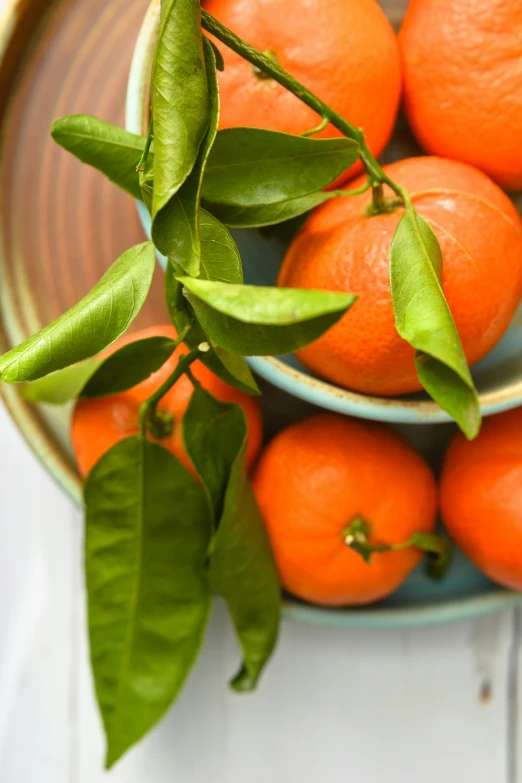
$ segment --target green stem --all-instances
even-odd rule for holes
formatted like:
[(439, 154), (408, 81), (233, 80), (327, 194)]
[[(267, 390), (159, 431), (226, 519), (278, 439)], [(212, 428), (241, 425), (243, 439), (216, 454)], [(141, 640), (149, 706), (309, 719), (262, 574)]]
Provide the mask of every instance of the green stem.
[(187, 354), (181, 357), (176, 368), (173, 372), (156, 391), (153, 395), (140, 406), (138, 414), (139, 427), (139, 431), (142, 438), (146, 438), (147, 429), (147, 425), (152, 422), (153, 426), (157, 424), (160, 428), (162, 424), (161, 420), (156, 422), (157, 406), (162, 399), (182, 375), (186, 373), (188, 369), (194, 361), (198, 359), (199, 355), (209, 350), (208, 343), (202, 343)]
[(354, 189), (350, 190), (346, 190), (345, 189), (328, 191), (333, 196), (341, 197), (348, 196), (354, 196), (363, 194), (369, 190), (372, 186), (369, 178), (361, 187)]
[(443, 577), (447, 571), (451, 561), (452, 552), (449, 540), (434, 533), (416, 531), (407, 541), (398, 544), (372, 543), (370, 539), (371, 533), (371, 526), (363, 517), (359, 516), (354, 518), (342, 532), (342, 536), (346, 545), (358, 553), (367, 563), (371, 563), (372, 554), (394, 551), (399, 551), (411, 547), (417, 547), (427, 554), (427, 574), (433, 578), (439, 579)]
[(405, 205), (412, 204), (407, 192), (388, 177), (372, 154), (366, 142), (362, 129), (355, 126), (331, 108), (276, 63), (261, 52), (246, 43), (204, 10), (202, 10), (202, 27), (225, 45), (287, 89), (322, 117), (326, 119), (347, 137), (359, 143), (361, 160), (371, 180), (373, 185), (386, 184), (402, 199)]
[(300, 135), (304, 137), (309, 137), (314, 135), (320, 132), (325, 129), (329, 121), (327, 117), (323, 117), (321, 123), (315, 127), (310, 130), (304, 132)]
[(372, 198), (373, 206), (374, 210), (378, 213), (382, 211), (384, 207), (385, 202), (382, 183), (378, 185), (372, 185)]

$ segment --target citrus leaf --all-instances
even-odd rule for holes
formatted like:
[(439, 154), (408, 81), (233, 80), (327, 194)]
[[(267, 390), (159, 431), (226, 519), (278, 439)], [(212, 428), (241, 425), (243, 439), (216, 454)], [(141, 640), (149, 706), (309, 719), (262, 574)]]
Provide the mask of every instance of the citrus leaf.
[(225, 69), (224, 59), (220, 50), (215, 43), (211, 40), (205, 37), (205, 40), (208, 40), (213, 50), (214, 55), (216, 63), (216, 67), (218, 71), (223, 72)]
[(245, 464), (246, 438), (233, 464), (225, 497), (223, 515), (214, 541), (210, 564), (210, 576), (213, 589), (223, 597), (227, 603), (243, 652), (244, 663), (230, 684), (235, 691), (250, 691), (255, 688), (259, 677), (277, 642), (280, 621), (281, 601), (279, 577), (268, 536), (248, 478)]
[(208, 110), (209, 122), (207, 131), (199, 149), (193, 168), (186, 180), (156, 217), (152, 225), (152, 237), (158, 250), (184, 269), (189, 274), (195, 276), (199, 275), (201, 255), (200, 232), (200, 200), (202, 181), (208, 156), (216, 136), (219, 119), (219, 97), (215, 59), (210, 42), (204, 37), (203, 44), (206, 71), (208, 79)]
[(231, 205), (208, 202), (204, 202), (206, 209), (210, 212), (224, 224), (234, 228), (254, 228), (278, 224), (304, 214), (323, 203), (336, 197), (336, 193), (318, 192), (297, 198), (272, 204), (266, 204), (249, 207)]
[(209, 117), (208, 81), (205, 67), (200, 22), (200, 0), (162, 0), (160, 27), (152, 71), (152, 113), (154, 121), (155, 148), (154, 163), (154, 189), (152, 213), (154, 219), (165, 208), (187, 178), (194, 167), (200, 146), (208, 129)]
[(453, 416), (468, 438), (475, 438), (480, 428), (481, 417), (478, 398), (452, 315), (442, 289), (442, 256), (437, 237), (427, 222), (412, 209), (408, 209), (401, 218), (392, 241), (390, 259), (391, 289), (396, 327), (400, 336), (411, 344), (418, 352), (416, 363), (419, 379), (436, 402)]
[(129, 343), (106, 358), (93, 359), (63, 369), (28, 384), (23, 390), (23, 395), (28, 401), (63, 404), (77, 397), (92, 398), (113, 395), (127, 390), (139, 384), (162, 366), (172, 354), (176, 346), (175, 341), (164, 336), (155, 336)]
[(192, 394), (189, 404), (183, 418), (183, 442), (190, 459), (202, 481), (207, 495), (216, 528), (222, 515), (225, 494), (229, 479), (230, 472), (246, 434), (246, 423), (243, 411), (238, 405), (219, 401), (203, 388), (197, 386)]
[(201, 244), (202, 250), (201, 279), (212, 280), (228, 283), (243, 283), (243, 273), (241, 257), (235, 241), (226, 227), (216, 218), (205, 210), (201, 210), (200, 219)]
[[(216, 219), (201, 209), (201, 222), (202, 258), (201, 275), (207, 277), (217, 277), (224, 281), (241, 282), (243, 278), (241, 261), (237, 247), (229, 232)], [(249, 394), (259, 395), (260, 391), (249, 367), (243, 357), (226, 351), (215, 344), (209, 351), (201, 355), (200, 360), (213, 372), (225, 382)], [(176, 278), (172, 264), (168, 264), (166, 271), (165, 291), (167, 307), (173, 324), (179, 333), (191, 325), (191, 329), (184, 341), (191, 349), (207, 339), (196, 318), (191, 306), (183, 295), (183, 288)]]
[(117, 394), (132, 388), (148, 378), (155, 372), (161, 368), (174, 352), (176, 345), (175, 341), (165, 336), (155, 336), (134, 341), (122, 347), (105, 359), (88, 381), (81, 393), (82, 398), (93, 398)]
[(481, 413), (476, 391), (455, 377), (454, 371), (446, 365), (431, 356), (421, 352), (416, 352), (415, 359), (415, 365), (420, 382), (428, 393), (457, 423), (467, 437), (472, 440), (480, 432), (481, 422)]
[(227, 383), (247, 393), (254, 395), (260, 395), (261, 393), (254, 377), (250, 369), (243, 356), (229, 352), (217, 345), (213, 345), (212, 350), (203, 355), (203, 360), (207, 367)]
[(228, 351), (246, 356), (251, 355), (278, 355), (292, 352), (318, 338), (339, 320), (357, 299), (353, 294), (299, 289), (236, 285), (184, 277), (178, 279), (185, 287), (185, 293), (201, 325), (211, 341)]
[(204, 485), (218, 526), (211, 550), (210, 561), (210, 573), (213, 588), (225, 599), (243, 652), (243, 663), (239, 674), (234, 679), (231, 686), (238, 690), (252, 690), (273, 650), (277, 639), (280, 617), (280, 593), (279, 580), (269, 540), (246, 474), (245, 459), (247, 440), (247, 425), (243, 411), (239, 406), (218, 401), (203, 389), (195, 389), (183, 420), (183, 436), (186, 449)]
[(177, 332), (179, 334), (189, 327), (190, 329), (184, 341), (190, 348), (194, 348), (202, 342), (206, 340), (205, 334), (198, 323), (194, 313), (183, 293), (183, 287), (176, 277), (174, 269), (172, 264), (168, 263), (165, 272), (165, 300), (171, 321)]
[(107, 737), (107, 767), (111, 766), (161, 719), (178, 694), (197, 656), (210, 611), (211, 595), (205, 564), (211, 530), (207, 502), (201, 486), (166, 449), (140, 438), (134, 437), (120, 442), (104, 455), (88, 476), (85, 487), (86, 519), (86, 570), (91, 658), (97, 697)]
[(46, 403), (58, 405), (62, 405), (79, 396), (86, 383), (103, 361), (103, 359), (92, 359), (70, 366), (29, 383), (23, 387), (21, 394), (26, 400), (36, 403)]
[(203, 185), (203, 199), (208, 202), (248, 207), (271, 204), (298, 198), (321, 190), (330, 184), (357, 160), (360, 148), (356, 142), (346, 138), (326, 139), (315, 139), (255, 128), (229, 128), (218, 132), (208, 160)]
[(0, 380), (11, 383), (35, 380), (50, 373), (97, 355), (125, 332), (142, 307), (151, 285), (155, 264), (154, 244), (147, 242), (132, 248), (123, 253), (85, 297), (51, 324), (0, 358)]
[(145, 144), (145, 138), (138, 136), (90, 115), (70, 115), (52, 122), (51, 136), (57, 143), (84, 163), (96, 168), (110, 180), (135, 198), (141, 200), (142, 196), (137, 169)]

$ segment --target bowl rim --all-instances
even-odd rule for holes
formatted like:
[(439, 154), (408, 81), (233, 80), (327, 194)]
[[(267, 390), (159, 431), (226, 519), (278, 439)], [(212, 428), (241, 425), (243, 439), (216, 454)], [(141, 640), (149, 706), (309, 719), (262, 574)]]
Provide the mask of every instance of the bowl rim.
[[(283, 616), (288, 619), (313, 625), (365, 629), (402, 629), (441, 624), (476, 618), (494, 612), (511, 608), (522, 603), (522, 594), (497, 586), (471, 596), (447, 599), (416, 606), (399, 607), (385, 606), (331, 609), (307, 604), (286, 597), (283, 603)], [(272, 357), (248, 357), (249, 364), (259, 375), (285, 391), (322, 407), (363, 418), (399, 423), (420, 424), (451, 422), (451, 418), (432, 401), (407, 401), (390, 398), (369, 397), (337, 387), (299, 371)], [(160, 0), (151, 0), (138, 37), (132, 60), (127, 92), (125, 125), (128, 131), (141, 135), (147, 132), (145, 97), (149, 92), (149, 77), (155, 44), (154, 35), (158, 28)], [(481, 407), (485, 415), (514, 407), (518, 404), (505, 394), (494, 392), (481, 395)], [(144, 204), (138, 201), (137, 208), (145, 232), (150, 231), (150, 216)], [(522, 399), (522, 380), (515, 388)]]

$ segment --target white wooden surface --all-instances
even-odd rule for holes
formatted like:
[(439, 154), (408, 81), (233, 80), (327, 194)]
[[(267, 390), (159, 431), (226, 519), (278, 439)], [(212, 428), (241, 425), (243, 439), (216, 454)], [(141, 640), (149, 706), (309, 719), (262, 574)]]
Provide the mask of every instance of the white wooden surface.
[(522, 685), (517, 678), (521, 618), (511, 613), (449, 627), (407, 632), (359, 632), (285, 624), (277, 654), (256, 695), (237, 696), (227, 692), (226, 681), (237, 665), (237, 652), (223, 609), (217, 609), (201, 659), (178, 704), (160, 727), (108, 775), (102, 772), (103, 741), (89, 674), (81, 567), (81, 517), (33, 457), (4, 410), (0, 407), (0, 783), (209, 783), (512, 783), (522, 783), (517, 774), (517, 750), (522, 749), (522, 733), (517, 720), (517, 705), (522, 698)]
[(358, 632), (285, 624), (277, 654), (256, 695), (236, 696), (227, 692), (226, 681), (237, 665), (237, 652), (223, 609), (216, 611), (202, 656), (181, 699), (162, 725), (110, 774), (102, 773), (103, 740), (89, 675), (81, 568), (82, 549), (81, 516), (40, 466), (0, 406), (0, 783), (233, 783), (522, 783), (522, 769), (516, 768), (522, 741), (517, 709), (522, 700), (520, 637), (522, 620), (516, 612), (454, 626), (412, 632)]

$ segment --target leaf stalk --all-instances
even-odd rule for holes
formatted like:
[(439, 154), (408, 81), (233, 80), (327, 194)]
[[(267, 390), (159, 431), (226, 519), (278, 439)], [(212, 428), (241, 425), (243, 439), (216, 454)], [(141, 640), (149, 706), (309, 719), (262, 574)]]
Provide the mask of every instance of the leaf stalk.
[(202, 27), (217, 39), (261, 71), (284, 87), (316, 112), (323, 120), (327, 120), (345, 136), (357, 142), (360, 148), (360, 158), (371, 180), (372, 184), (376, 186), (386, 184), (399, 196), (406, 206), (412, 203), (407, 192), (389, 178), (371, 152), (366, 142), (362, 129), (355, 126), (337, 112), (330, 107), (282, 68), (276, 62), (241, 39), (202, 8)]
[(433, 533), (417, 531), (405, 541), (398, 544), (374, 543), (370, 540), (371, 534), (371, 525), (361, 516), (356, 516), (342, 532), (341, 535), (346, 545), (358, 553), (366, 563), (370, 564), (373, 554), (403, 550), (412, 547), (417, 547), (427, 554), (427, 574), (433, 578), (440, 579), (446, 574), (450, 564), (452, 551), (448, 539)]
[[(160, 401), (182, 375), (186, 373), (192, 363), (199, 357), (200, 353), (207, 351), (207, 343), (202, 343), (196, 347), (187, 354), (181, 357), (176, 368), (151, 397), (146, 400), (140, 407), (138, 412), (139, 430), (140, 436), (145, 439), (147, 435), (147, 425), (151, 428), (153, 432), (164, 432), (165, 422), (162, 416), (158, 414), (157, 407)], [(190, 326), (184, 329), (179, 335), (175, 343), (174, 351), (184, 340), (190, 330)]]

